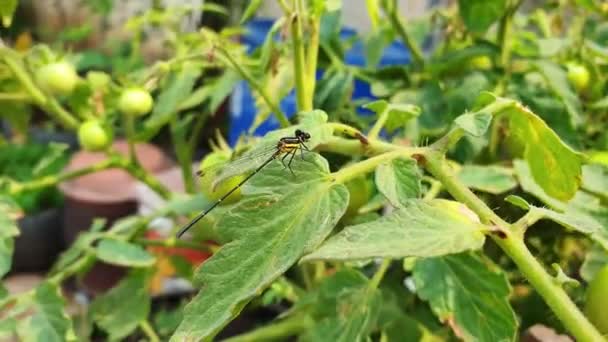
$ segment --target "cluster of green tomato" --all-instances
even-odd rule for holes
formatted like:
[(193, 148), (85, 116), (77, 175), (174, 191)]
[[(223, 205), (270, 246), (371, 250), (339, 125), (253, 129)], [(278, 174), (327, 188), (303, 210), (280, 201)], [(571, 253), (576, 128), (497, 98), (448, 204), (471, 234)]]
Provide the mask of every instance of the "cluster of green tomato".
[[(53, 95), (68, 96), (73, 93), (77, 85), (79, 78), (73, 66), (67, 62), (63, 61), (50, 63), (40, 68), (37, 75), (37, 82), (44, 89)], [(84, 122), (78, 127), (78, 136), (81, 147), (89, 151), (99, 151), (105, 149), (111, 144), (112, 138), (108, 131), (99, 120), (92, 119)], [(126, 88), (121, 92), (118, 104), (118, 108), (123, 114), (136, 117), (145, 115), (152, 109), (154, 102), (152, 97), (149, 92), (141, 88)], [(89, 72), (87, 77), (91, 83), (100, 86), (105, 86), (110, 82), (109, 77), (105, 74), (97, 72)]]

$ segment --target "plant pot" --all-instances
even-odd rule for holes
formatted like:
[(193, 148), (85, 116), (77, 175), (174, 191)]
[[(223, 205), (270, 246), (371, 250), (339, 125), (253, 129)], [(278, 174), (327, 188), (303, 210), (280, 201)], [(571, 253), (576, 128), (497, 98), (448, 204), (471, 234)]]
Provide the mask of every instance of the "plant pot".
[(15, 246), (14, 250), (12, 272), (45, 272), (52, 266), (62, 248), (61, 227), (62, 223), (60, 209), (53, 208), (34, 214), (28, 215), (18, 220), (18, 226), (21, 234), (15, 240)]
[[(108, 227), (118, 219), (135, 214), (137, 210), (137, 200), (135, 188), (138, 181), (125, 171), (120, 169), (110, 169), (83, 176), (61, 184), (60, 188), (65, 196), (63, 234), (63, 239), (66, 245), (71, 244), (80, 232), (88, 230), (95, 218), (103, 218), (107, 220), (106, 226)], [(111, 287), (122, 277), (124, 270), (118, 267), (97, 263), (83, 279), (83, 283), (88, 291), (95, 293), (100, 293)], [(143, 168), (154, 174), (168, 168), (171, 164), (161, 150), (150, 144), (136, 144), (136, 154)], [(67, 171), (80, 169), (107, 159), (106, 154), (83, 151), (75, 153), (67, 167)], [(116, 141), (113, 145), (113, 149), (127, 156), (128, 145), (125, 141)]]

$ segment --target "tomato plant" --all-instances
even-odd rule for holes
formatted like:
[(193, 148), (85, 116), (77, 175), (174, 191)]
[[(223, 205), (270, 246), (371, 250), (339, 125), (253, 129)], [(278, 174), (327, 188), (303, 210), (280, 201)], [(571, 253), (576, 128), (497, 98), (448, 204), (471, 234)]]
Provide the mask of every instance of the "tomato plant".
[[(9, 271), (19, 209), (14, 197), (107, 168), (122, 168), (159, 195), (163, 204), (149, 213), (124, 218), (108, 226), (96, 222), (62, 255), (43, 282), (28, 293), (9, 294), (0, 287), (1, 333), (38, 341), (40, 336), (89, 339), (93, 329), (107, 339), (207, 340), (227, 338), (231, 340), (392, 341), (415, 340), (513, 341), (528, 338), (539, 324), (580, 341), (602, 341), (605, 335), (606, 268), (608, 264), (607, 90), (608, 42), (605, 5), (595, 1), (564, 1), (544, 2), (463, 0), (432, 9), (423, 18), (406, 20), (396, 1), (365, 1), (371, 29), (358, 35), (341, 32), (344, 1), (278, 1), (282, 14), (269, 25), (267, 36), (255, 50), (237, 39), (263, 2), (248, 2), (239, 25), (185, 32), (175, 20), (192, 12), (190, 7), (155, 7), (129, 20), (127, 27), (135, 36), (130, 46), (136, 54), (150, 24), (168, 30), (161, 38), (167, 58), (146, 66), (131, 55), (126, 73), (121, 65), (110, 71), (89, 70), (83, 82), (70, 70), (69, 86), (50, 82), (63, 68), (38, 73), (65, 54), (38, 43), (22, 53), (5, 46), (0, 51), (0, 101), (26, 113), (33, 108), (46, 114), (50, 124), (77, 133), (83, 148), (100, 151), (107, 159), (90, 167), (23, 182), (6, 176), (0, 183), (0, 273), (4, 277)], [(88, 273), (95, 261), (128, 268), (126, 276), (110, 290), (97, 296), (81, 317), (68, 314), (60, 288), (70, 278)], [(241, 80), (250, 88), (255, 115), (230, 147), (220, 132), (208, 137), (219, 119), (209, 120), (236, 87), (233, 100), (243, 97)], [(134, 147), (143, 142), (161, 141), (169, 146), (183, 180), (183, 192), (168, 187), (143, 168)], [(175, 277), (191, 291), (171, 314), (152, 311), (156, 293)], [(179, 240), (175, 233), (251, 174), (244, 185)], [(231, 322), (270, 311), (271, 317), (234, 336), (229, 336)], [(398, 45), (407, 48), (410, 63), (388, 61), (382, 54)], [(122, 156), (109, 147), (114, 134), (129, 144), (129, 154)], [(198, 146), (209, 140), (209, 154), (195, 164)], [(206, 4), (203, 8), (210, 13), (227, 14), (222, 7)], [(296, 130), (308, 133), (305, 150), (296, 138)], [(207, 177), (196, 179), (191, 169), (198, 164)], [(363, 50), (363, 63), (348, 53)], [(286, 106), (293, 90), (295, 111)], [(88, 328), (76, 330), (76, 319)], [(364, 88), (365, 98), (352, 96)], [(170, 223), (157, 231), (158, 221)]]

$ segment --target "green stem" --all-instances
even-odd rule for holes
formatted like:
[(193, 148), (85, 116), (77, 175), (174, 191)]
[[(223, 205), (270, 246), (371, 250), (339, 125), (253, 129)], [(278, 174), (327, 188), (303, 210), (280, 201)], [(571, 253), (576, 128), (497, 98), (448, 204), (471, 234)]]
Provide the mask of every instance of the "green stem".
[(309, 101), (310, 110), (312, 110), (314, 102), (314, 97), (316, 85), (316, 73), (319, 47), (320, 33), (320, 22), (321, 20), (319, 16), (315, 16), (311, 18), (310, 31), (310, 40), (308, 46), (306, 64), (307, 77), (306, 81), (307, 91), (307, 101)]
[(247, 333), (224, 340), (224, 342), (250, 342), (274, 340), (296, 335), (309, 329), (313, 326), (314, 322), (308, 315), (292, 315), (280, 321), (266, 325)]
[(384, 259), (370, 281), (369, 286), (369, 288), (376, 289), (379, 285), (389, 267), (391, 263), (391, 259)]
[(407, 30), (404, 23), (403, 19), (399, 17), (398, 8), (394, 2), (391, 8), (386, 8), (386, 11), (391, 24), (404, 43), (408, 48), (414, 60), (414, 64), (421, 67), (424, 63), (424, 58), (421, 50), (417, 44), (410, 35)]
[(216, 51), (220, 52), (227, 60), (232, 67), (239, 73), (241, 77), (247, 81), (260, 95), (272, 110), (275, 116), (279, 122), (282, 128), (288, 127), (290, 124), (288, 119), (285, 114), (280, 108), (277, 103), (271, 100), (270, 96), (266, 92), (263, 86), (252, 76), (231, 56), (229, 52), (222, 47), (216, 46)]
[(14, 101), (27, 102), (32, 99), (31, 98), (28, 94), (20, 92), (17, 92), (13, 93), (0, 93), (0, 101)]
[(384, 109), (386, 110), (382, 111), (378, 119), (373, 126), (369, 131), (367, 135), (368, 138), (372, 139), (376, 139), (378, 136), (381, 130), (384, 126), (389, 116), (389, 109)]
[(171, 192), (161, 183), (156, 178), (140, 167), (131, 163), (127, 163), (123, 168), (130, 174), (145, 184), (158, 194), (164, 199), (166, 200), (171, 198)]
[(382, 154), (356, 163), (331, 174), (334, 181), (340, 183), (344, 183), (361, 175), (372, 171), (380, 164), (399, 157), (408, 156), (408, 157), (415, 153), (424, 155), (425, 151), (422, 147), (413, 149), (400, 149)]
[(148, 246), (154, 246), (170, 248), (184, 248), (193, 249), (206, 252), (211, 252), (210, 248), (207, 245), (186, 240), (180, 240), (172, 238), (162, 240), (150, 239), (142, 239), (144, 238), (135, 240), (136, 243)]
[(527, 228), (531, 226), (538, 221), (543, 218), (544, 218), (544, 214), (532, 207), (527, 213), (516, 222), (512, 224), (512, 230), (517, 234), (523, 238), (523, 236)]
[(368, 15), (370, 19), (371, 25), (373, 30), (377, 29), (379, 25), (379, 15), (378, 0), (366, 0), (366, 7)]
[(407, 147), (402, 147), (379, 140), (368, 140), (368, 144), (362, 144), (360, 140), (347, 139), (336, 137), (332, 137), (324, 143), (317, 146), (315, 150), (337, 153), (345, 155), (366, 155), (370, 156), (401, 149)]
[(425, 155), (425, 164), (427, 169), (436, 179), (440, 181), (449, 193), (456, 199), (465, 204), (478, 215), (481, 221), (487, 224), (491, 224), (500, 230), (502, 234), (491, 234), (492, 238), (515, 263), (520, 271), (533, 286), (564, 325), (578, 341), (602, 341), (603, 337), (599, 333), (585, 317), (576, 305), (567, 295), (529, 251), (525, 245), (523, 237), (513, 233), (509, 224), (496, 215), (489, 207), (454, 176), (450, 171), (443, 154), (433, 151)]
[[(300, 10), (300, 6), (297, 6), (297, 11), (292, 15), (291, 26), (294, 68), (294, 74), (296, 90), (296, 99), (298, 112), (312, 110), (312, 102), (309, 103), (309, 100), (307, 95), (306, 76), (306, 70), (304, 56), (305, 54), (304, 49), (304, 45), (302, 37), (302, 32), (301, 17), (303, 13)], [(295, 1), (299, 4), (299, 0)]]
[(143, 332), (148, 338), (150, 342), (159, 342), (161, 341), (159, 337), (156, 333), (153, 328), (148, 321), (148, 320), (145, 319), (139, 322), (139, 326)]
[(122, 165), (120, 161), (114, 158), (110, 158), (100, 162), (84, 168), (51, 176), (47, 176), (31, 181), (23, 183), (15, 183), (10, 186), (9, 190), (9, 194), (13, 196), (25, 192), (38, 190), (47, 187), (54, 186), (59, 183), (88, 174), (111, 168), (118, 167)]
[(136, 165), (140, 165), (137, 156), (135, 146), (135, 138), (136, 134), (135, 131), (135, 127), (134, 116), (130, 115), (123, 114), (124, 125), (126, 138), (128, 143), (129, 151), (129, 156), (130, 162)]

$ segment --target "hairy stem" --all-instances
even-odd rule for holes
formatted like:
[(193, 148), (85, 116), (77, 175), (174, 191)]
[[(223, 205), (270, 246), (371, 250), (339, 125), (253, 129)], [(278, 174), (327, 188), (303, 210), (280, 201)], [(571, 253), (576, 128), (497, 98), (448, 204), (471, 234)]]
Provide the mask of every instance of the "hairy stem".
[(247, 333), (224, 340), (224, 342), (246, 342), (263, 341), (280, 339), (286, 337), (296, 335), (309, 329), (313, 326), (314, 322), (308, 315), (293, 315), (277, 322), (266, 325)]
[(425, 164), (427, 169), (436, 179), (440, 181), (448, 192), (456, 199), (465, 204), (478, 215), (482, 222), (492, 225), (500, 230), (502, 234), (490, 236), (515, 263), (520, 271), (533, 286), (564, 325), (578, 341), (600, 341), (604, 338), (600, 334), (586, 318), (575, 304), (547, 272), (526, 247), (522, 236), (512, 233), (510, 225), (499, 217), (480, 199), (455, 177), (450, 170), (442, 153), (435, 151), (425, 154)]
[(373, 126), (369, 131), (367, 135), (369, 139), (376, 139), (388, 119), (389, 115), (389, 110), (385, 109), (379, 116), (378, 120), (375, 122)]
[[(298, 112), (312, 110), (312, 101), (309, 101), (307, 87), (304, 44), (302, 34), (302, 15), (301, 6), (296, 6), (297, 10), (292, 16), (291, 21), (292, 46), (293, 50), (294, 74), (296, 89), (296, 99)], [(299, 0), (295, 2), (299, 4)]]
[(383, 163), (399, 157), (408, 156), (415, 154), (425, 154), (425, 148), (412, 148), (410, 149), (402, 148), (397, 150), (381, 154), (354, 164), (338, 171), (332, 174), (334, 181), (340, 183), (344, 183), (361, 175), (372, 171), (379, 165)]
[(410, 35), (405, 26), (403, 19), (399, 16), (397, 4), (394, 2), (390, 8), (385, 8), (387, 14), (392, 26), (403, 42), (409, 49), (414, 60), (414, 64), (421, 67), (424, 63), (424, 58), (421, 49)]
[(139, 326), (144, 333), (147, 337), (150, 342), (159, 342), (161, 341), (159, 337), (156, 333), (151, 325), (148, 321), (149, 320), (142, 320), (139, 324)]

